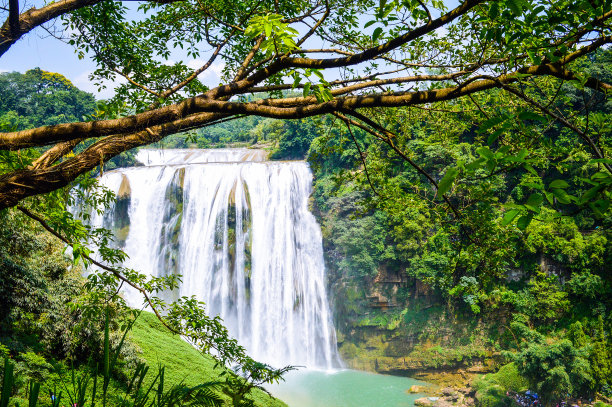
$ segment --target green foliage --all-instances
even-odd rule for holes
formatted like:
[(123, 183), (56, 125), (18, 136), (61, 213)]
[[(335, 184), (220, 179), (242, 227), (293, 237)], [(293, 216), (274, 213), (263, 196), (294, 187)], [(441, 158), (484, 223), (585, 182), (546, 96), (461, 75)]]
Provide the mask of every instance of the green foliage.
[(270, 159), (304, 159), (312, 142), (317, 135), (321, 124), (314, 119), (309, 118), (299, 120), (283, 121), (278, 138), (278, 146), (270, 155)]
[(569, 340), (562, 340), (552, 344), (532, 344), (516, 356), (516, 363), (519, 371), (528, 381), (530, 385), (542, 398), (547, 405), (565, 399), (568, 395), (589, 394), (595, 382), (590, 372), (591, 371), (587, 356), (583, 350), (575, 348)]
[(264, 36), (260, 49), (268, 56), (284, 53), (296, 49), (297, 45), (294, 38), (298, 35), (298, 31), (288, 26), (283, 20), (283, 16), (276, 14), (269, 14), (261, 16), (255, 16), (250, 20), (249, 24), (244, 33), (249, 39), (253, 40), (260, 36)]
[[(531, 358), (530, 366), (547, 366), (545, 374), (516, 363), (533, 390), (541, 389), (549, 400), (566, 398), (568, 393), (585, 397), (608, 386), (609, 369), (608, 334), (597, 340), (597, 318), (602, 315), (604, 328), (610, 324), (612, 284), (607, 266), (612, 261), (610, 195), (605, 159), (597, 159), (576, 133), (527, 103), (519, 102), (510, 109), (508, 94), (494, 91), (423, 110), (401, 108), (385, 111), (363, 109), (364, 114), (394, 132), (393, 145), (355, 130), (352, 135), (342, 124), (326, 122), (325, 131), (312, 141), (308, 158), (315, 176), (313, 203), (322, 225), (325, 253), (341, 308), (352, 316), (340, 317), (345, 349), (353, 353), (347, 343), (360, 341), (358, 333), (351, 336), (351, 330), (385, 330), (397, 309), (378, 312), (369, 307), (367, 296), (381, 293), (401, 309), (413, 309), (422, 284), (433, 302), (445, 306), (445, 314), (459, 319), (480, 321), (487, 329), (491, 348)], [(524, 80), (529, 97), (559, 109), (570, 109), (583, 126), (586, 122), (585, 111), (609, 122), (612, 104), (602, 95), (555, 81)], [(572, 67), (582, 72), (596, 72), (611, 79), (609, 67), (610, 50), (604, 50)], [(513, 11), (510, 4), (490, 7), (493, 14), (534, 13), (525, 2)], [(611, 130), (600, 121), (601, 126), (589, 134), (608, 148)], [(390, 274), (403, 278), (395, 293), (378, 282)], [(505, 391), (492, 389), (490, 404), (507, 403)], [(394, 330), (399, 335), (409, 331), (407, 320)], [(369, 25), (383, 21), (390, 7)], [(348, 288), (358, 294), (357, 298), (348, 295)], [(593, 98), (590, 107), (585, 106), (586, 99)], [(398, 157), (398, 151), (413, 162)], [(451, 325), (450, 318), (439, 329)], [(385, 28), (377, 36), (385, 36)], [(367, 317), (357, 315), (368, 311)]]
[(476, 381), (474, 385), (477, 392), (476, 396), (479, 405), (486, 407), (511, 406), (514, 402), (506, 395), (508, 391), (517, 392), (522, 392), (528, 389), (528, 384), (526, 379), (521, 376), (515, 363), (510, 363), (503, 366), (495, 373), (486, 374)]
[(41, 126), (84, 120), (94, 114), (96, 107), (96, 103), (93, 95), (82, 91), (75, 87), (70, 81), (60, 74), (44, 71), (39, 68), (28, 70), (25, 74), (14, 72), (0, 73), (0, 92), (3, 96), (0, 102), (0, 123), (4, 123), (3, 127), (8, 127), (17, 130), (21, 130)]

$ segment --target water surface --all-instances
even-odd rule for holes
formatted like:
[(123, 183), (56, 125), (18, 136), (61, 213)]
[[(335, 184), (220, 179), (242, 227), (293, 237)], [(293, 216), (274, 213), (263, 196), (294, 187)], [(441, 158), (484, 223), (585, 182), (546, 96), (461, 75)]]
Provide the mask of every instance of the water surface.
[(333, 371), (311, 370), (300, 370), (287, 373), (285, 382), (269, 387), (268, 390), (276, 397), (284, 401), (291, 407), (414, 407), (414, 400), (423, 396), (423, 394), (408, 394), (407, 390), (413, 385), (426, 385), (428, 384), (411, 378), (383, 375), (346, 369)]

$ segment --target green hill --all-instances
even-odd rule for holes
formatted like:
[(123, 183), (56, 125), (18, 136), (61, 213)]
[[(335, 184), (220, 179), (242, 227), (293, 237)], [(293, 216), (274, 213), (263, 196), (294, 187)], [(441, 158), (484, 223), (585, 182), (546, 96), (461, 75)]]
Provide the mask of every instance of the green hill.
[[(202, 354), (180, 337), (168, 331), (152, 313), (143, 312), (138, 319), (131, 333), (131, 341), (137, 345), (142, 352), (141, 356), (153, 370), (159, 363), (166, 367), (166, 375), (165, 380), (169, 386), (183, 382), (188, 385), (193, 385), (217, 379), (222, 371), (214, 368), (215, 362), (212, 357)], [(263, 391), (257, 390), (252, 395), (258, 407), (278, 407), (287, 406), (282, 401), (272, 398)], [(152, 380), (154, 376), (150, 375), (147, 379)]]

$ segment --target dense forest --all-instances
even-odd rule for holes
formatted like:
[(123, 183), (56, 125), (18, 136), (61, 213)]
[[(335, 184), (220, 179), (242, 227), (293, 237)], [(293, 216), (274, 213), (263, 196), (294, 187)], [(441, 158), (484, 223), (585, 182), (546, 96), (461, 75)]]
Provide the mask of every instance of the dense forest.
[[(423, 379), (453, 389), (439, 399), (420, 399), (423, 407), (447, 407), (447, 403), (488, 407), (514, 405), (524, 394), (536, 394), (541, 405), (586, 404), (604, 407), (612, 403), (612, 160), (609, 153), (612, 133), (611, 3), (607, 0), (463, 0), (453, 8), (439, 0), (258, 1), (144, 1), (132, 10), (118, 2), (98, 0), (65, 0), (26, 10), (15, 0), (1, 3), (0, 58), (31, 30), (59, 17), (68, 43), (80, 59), (89, 58), (97, 65), (90, 79), (98, 85), (121, 78), (108, 101), (77, 89), (64, 75), (35, 68), (24, 73), (0, 71), (0, 407), (23, 405), (76, 406), (283, 406), (265, 390), (296, 366), (278, 367), (254, 360), (196, 296), (166, 300), (165, 293), (176, 291), (182, 277), (174, 273), (155, 277), (124, 265), (127, 257), (113, 231), (87, 222), (110, 208), (125, 210), (125, 199), (98, 185), (98, 177), (116, 168), (140, 165), (135, 158), (139, 148), (250, 148), (267, 150), (270, 160), (306, 160), (314, 176), (309, 207), (321, 226), (329, 297), (332, 302), (338, 350), (347, 367)], [(121, 293), (126, 287), (144, 297), (142, 310), (130, 308)], [(199, 76), (222, 61), (219, 85), (206, 85)], [(188, 57), (202, 65), (194, 69), (182, 60)], [(173, 195), (175, 210), (184, 202)], [(173, 60), (179, 47), (185, 58)]]

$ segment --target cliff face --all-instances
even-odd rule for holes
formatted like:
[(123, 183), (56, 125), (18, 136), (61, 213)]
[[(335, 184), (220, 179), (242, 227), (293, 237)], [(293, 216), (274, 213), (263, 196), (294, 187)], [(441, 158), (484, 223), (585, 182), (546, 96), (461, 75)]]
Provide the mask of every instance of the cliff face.
[(375, 277), (367, 279), (353, 279), (338, 272), (333, 254), (328, 251), (327, 262), (329, 280), (334, 307), (339, 349), (345, 363), (351, 368), (389, 374), (425, 377), (438, 373), (455, 374), (460, 383), (468, 381), (471, 373), (489, 371), (495, 359), (495, 354), (486, 346), (484, 326), (480, 321), (459, 319), (450, 313), (439, 295), (427, 285), (416, 279), (407, 277), (406, 273), (400, 270), (394, 271), (383, 265)]

